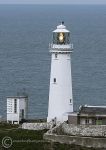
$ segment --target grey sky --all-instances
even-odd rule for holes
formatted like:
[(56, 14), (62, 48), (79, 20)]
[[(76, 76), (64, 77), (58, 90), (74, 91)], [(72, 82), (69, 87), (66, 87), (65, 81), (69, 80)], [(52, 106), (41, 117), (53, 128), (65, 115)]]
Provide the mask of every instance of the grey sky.
[(17, 3), (18, 4), (106, 4), (106, 0), (0, 0), (0, 4), (12, 4), (10, 3), (15, 4)]

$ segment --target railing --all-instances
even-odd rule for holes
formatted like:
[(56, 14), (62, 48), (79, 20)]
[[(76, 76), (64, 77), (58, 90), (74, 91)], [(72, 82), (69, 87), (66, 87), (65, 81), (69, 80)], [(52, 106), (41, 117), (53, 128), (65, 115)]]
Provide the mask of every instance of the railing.
[(67, 45), (63, 44), (61, 45), (53, 44), (49, 44), (49, 49), (61, 49), (65, 50), (63, 49), (68, 50), (73, 50), (73, 44), (65, 44)]

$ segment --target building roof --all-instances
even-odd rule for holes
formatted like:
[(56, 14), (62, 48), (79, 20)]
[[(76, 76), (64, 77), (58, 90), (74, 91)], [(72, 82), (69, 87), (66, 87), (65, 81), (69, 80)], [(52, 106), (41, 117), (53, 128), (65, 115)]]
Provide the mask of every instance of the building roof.
[(69, 111), (68, 116), (77, 116), (78, 114), (78, 112), (70, 112)]
[(79, 109), (79, 114), (83, 114), (94, 115), (106, 115), (106, 106), (90, 106), (84, 105), (86, 106), (81, 106)]
[(28, 98), (28, 96), (9, 96), (6, 98), (17, 98), (15, 99), (20, 98), (18, 99), (23, 98)]

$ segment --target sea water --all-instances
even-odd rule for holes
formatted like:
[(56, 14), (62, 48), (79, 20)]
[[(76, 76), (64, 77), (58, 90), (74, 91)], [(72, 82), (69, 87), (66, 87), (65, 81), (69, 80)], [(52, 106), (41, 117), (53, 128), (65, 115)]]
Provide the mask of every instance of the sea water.
[(49, 52), (49, 43), (52, 42), (52, 32), (61, 21), (64, 21), (66, 26), (70, 30), (71, 34), (71, 41), (74, 45), (74, 49), (72, 55), (72, 72), (73, 88), (74, 110), (78, 110), (79, 106), (84, 104), (93, 105), (106, 105), (106, 5), (0, 5), (0, 115), (6, 118), (6, 96), (12, 96), (21, 95), (25, 92), (29, 98), (29, 113), (29, 118), (46, 118), (47, 116), (48, 105), (49, 87), (51, 56)]

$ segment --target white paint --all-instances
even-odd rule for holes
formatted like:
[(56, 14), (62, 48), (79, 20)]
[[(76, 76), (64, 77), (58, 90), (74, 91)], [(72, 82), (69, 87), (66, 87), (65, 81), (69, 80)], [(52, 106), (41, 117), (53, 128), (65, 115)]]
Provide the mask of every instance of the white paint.
[(96, 108), (106, 108), (106, 106), (94, 106), (86, 105), (83, 107), (87, 107)]
[(79, 115), (75, 112), (71, 112), (73, 113), (68, 113), (68, 116), (73, 116), (77, 117)]
[(52, 31), (54, 32), (58, 32), (56, 33), (63, 32), (70, 32), (66, 29), (66, 25), (65, 27), (62, 23), (61, 25), (58, 25), (56, 30)]
[[(70, 47), (71, 48), (70, 52), (72, 52), (73, 46), (73, 44), (60, 45), (54, 44), (50, 44), (50, 49), (54, 50), (52, 49), (56, 50), (54, 49), (58, 50), (56, 49), (61, 50), (61, 49), (67, 52), (69, 52)], [(60, 52), (61, 52), (61, 51), (60, 50)]]
[[(59, 45), (53, 44), (51, 48), (51, 67), (50, 84), (49, 99), (48, 116), (47, 120), (49, 123), (52, 119), (56, 118), (56, 121), (64, 122), (64, 121), (68, 120), (68, 114), (69, 112), (73, 112), (73, 102), (72, 89), (72, 85), (71, 68), (71, 54), (72, 48), (70, 44), (68, 45)], [(64, 25), (57, 26), (57, 29), (54, 31), (52, 32), (69, 32)], [(56, 79), (56, 81), (54, 84), (54, 80)], [(71, 103), (70, 101), (71, 99)]]
[(81, 118), (80, 120), (80, 124), (83, 125), (87, 124), (85, 122), (85, 118)]
[(92, 119), (89, 119), (89, 124), (92, 124)]
[[(17, 122), (19, 125), (19, 121), (21, 121), (23, 119), (27, 119), (27, 112), (28, 102), (28, 98), (26, 97), (21, 96), (17, 97), (8, 97), (7, 100), (7, 122), (11, 122), (12, 124)], [(15, 110), (15, 101), (14, 103), (15, 99), (17, 102), (16, 109), (16, 113)], [(22, 109), (24, 111), (24, 115), (22, 117)]]
[[(92, 119), (90, 118), (82, 118), (81, 117), (80, 122), (81, 125), (92, 124)], [(86, 121), (87, 121), (87, 122), (86, 123)]]

